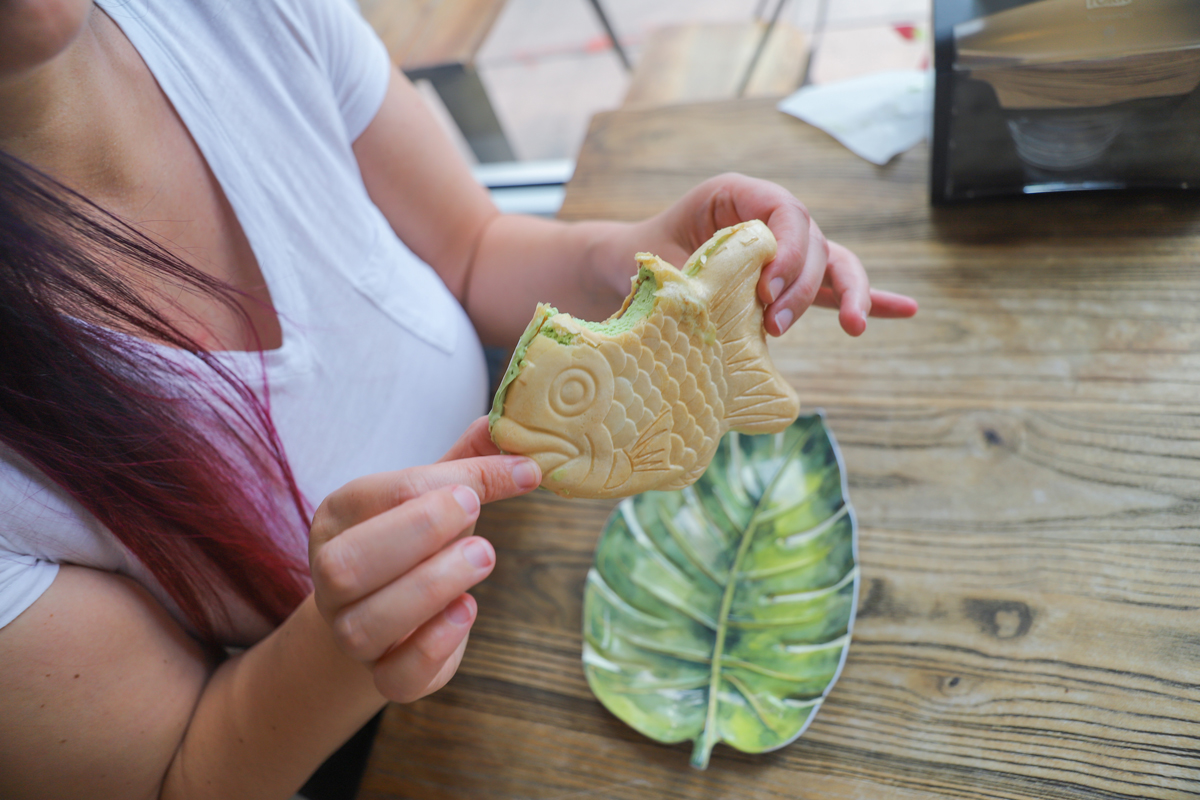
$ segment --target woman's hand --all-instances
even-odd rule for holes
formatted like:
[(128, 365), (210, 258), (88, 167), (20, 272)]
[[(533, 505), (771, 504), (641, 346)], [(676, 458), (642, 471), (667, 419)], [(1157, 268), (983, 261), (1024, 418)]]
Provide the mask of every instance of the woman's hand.
[(673, 264), (681, 265), (719, 229), (758, 218), (769, 226), (778, 241), (777, 257), (763, 269), (757, 293), (766, 307), (764, 321), (768, 333), (780, 336), (811, 304), (839, 310), (839, 322), (846, 332), (856, 337), (865, 331), (867, 316), (902, 318), (916, 314), (917, 302), (906, 296), (870, 289), (864, 266), (851, 251), (826, 239), (801, 202), (785, 189), (770, 182), (730, 173), (703, 182), (661, 214), (637, 226), (638, 249), (654, 252)]
[(489, 541), (472, 535), (481, 504), (524, 494), (541, 483), (540, 468), (529, 458), (500, 455), (488, 436), (486, 418), (472, 424), (451, 451), (437, 464), (359, 478), (331, 494), (317, 510), (310, 534), (310, 557), (317, 607), (334, 632), (335, 640), (347, 654), (371, 667), (377, 689), (391, 701), (409, 702), (440, 689), (457, 670), (477, 608), (467, 590), (490, 574), (496, 557)]

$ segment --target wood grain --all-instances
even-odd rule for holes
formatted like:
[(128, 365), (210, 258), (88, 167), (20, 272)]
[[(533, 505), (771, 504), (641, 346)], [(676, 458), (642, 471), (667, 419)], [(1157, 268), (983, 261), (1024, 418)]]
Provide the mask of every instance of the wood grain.
[(582, 584), (610, 503), (562, 500), (545, 493), (487, 508), (478, 529), (498, 547), (497, 571), (477, 591), (481, 612), (460, 673), (441, 693), (407, 707), (390, 707), (361, 794), (362, 798), (837, 798), (1158, 799), (1200, 797), (1200, 268), (1200, 213), (1187, 195), (1086, 196), (994, 202), (933, 214), (925, 203), (924, 154), (918, 150), (879, 170), (839, 150), (812, 129), (778, 118), (768, 104), (746, 103), (611, 114), (596, 120), (564, 206), (568, 215), (638, 216), (657, 210), (700, 178), (726, 168), (773, 176), (804, 197), (828, 232), (854, 246), (870, 267), (875, 285), (916, 295), (923, 309), (912, 321), (873, 320), (861, 339), (844, 336), (830, 313), (812, 310), (772, 350), (808, 409), (822, 407), (842, 448), (859, 525), (863, 589), (846, 671), (803, 738), (776, 753), (750, 757), (719, 745), (705, 773), (687, 767), (689, 746), (657, 746), (617, 721), (590, 696), (579, 661)]
[(774, 109), (774, 98), (598, 114), (593, 120), (560, 214), (566, 219), (607, 218), (637, 220), (662, 210), (696, 184), (723, 171), (735, 171), (781, 183), (807, 204), (827, 235), (849, 242), (934, 241), (940, 243), (1041, 247), (1054, 240), (1066, 245), (1092, 239), (1113, 240), (1183, 236), (1200, 234), (1200, 204), (1176, 193), (1090, 193), (1072, 196), (1047, 195), (979, 202), (974, 205), (933, 209), (928, 206), (927, 150), (923, 144), (880, 168), (850, 154), (830, 136)]

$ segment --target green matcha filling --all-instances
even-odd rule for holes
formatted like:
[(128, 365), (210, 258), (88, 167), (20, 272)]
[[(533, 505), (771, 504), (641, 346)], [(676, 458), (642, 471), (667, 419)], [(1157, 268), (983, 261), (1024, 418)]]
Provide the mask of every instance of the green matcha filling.
[(574, 344), (578, 338), (578, 334), (560, 330), (556, 328), (543, 326), (539, 333), (541, 335), (563, 345), (567, 345)]
[(544, 304), (539, 304), (534, 316), (521, 336), (515, 349), (509, 365), (494, 398), (492, 408), (489, 414), (489, 429), (493, 427), (502, 414), (504, 402), (508, 387), (517, 376), (523, 366), (525, 355), (530, 344), (548, 319), (559, 312), (554, 307)]
[[(554, 307), (540, 303), (534, 316), (518, 341), (509, 365), (496, 393), (489, 416), (489, 429), (501, 418), (508, 388), (523, 368), (527, 349), (538, 334), (564, 345), (573, 344), (579, 336), (544, 324), (559, 312)], [(572, 318), (580, 326), (604, 335), (613, 336), (629, 331), (639, 322), (653, 312), (658, 284), (652, 271), (643, 267), (639, 271), (634, 289), (621, 311), (608, 319), (600, 322), (589, 322)]]
[(637, 282), (632, 294), (621, 311), (606, 320), (599, 322), (576, 321), (583, 327), (608, 336), (614, 336), (628, 331), (653, 311), (655, 304), (655, 294), (657, 290), (657, 281), (652, 272), (644, 267), (640, 267)]

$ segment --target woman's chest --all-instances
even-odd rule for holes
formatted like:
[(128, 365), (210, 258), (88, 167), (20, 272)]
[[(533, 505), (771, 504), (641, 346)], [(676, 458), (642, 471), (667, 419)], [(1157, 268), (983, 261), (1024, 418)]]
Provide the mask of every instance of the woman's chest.
[(137, 148), (143, 153), (135, 167), (139, 172), (128, 194), (117, 199), (110, 209), (139, 229), (184, 264), (232, 291), (224, 293), (197, 291), (168, 272), (150, 275), (151, 303), (192, 338), (208, 350), (270, 350), (282, 346), (282, 334), (271, 292), (250, 241), (222, 185), (168, 99), (155, 85), (157, 97), (149, 98), (145, 115), (153, 119)]

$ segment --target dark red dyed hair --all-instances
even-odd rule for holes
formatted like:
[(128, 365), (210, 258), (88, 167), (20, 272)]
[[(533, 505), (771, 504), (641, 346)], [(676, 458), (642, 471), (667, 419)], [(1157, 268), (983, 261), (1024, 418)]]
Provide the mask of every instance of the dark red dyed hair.
[(0, 440), (60, 486), (145, 564), (207, 643), (216, 644), (219, 623), (229, 618), (223, 598), (231, 592), (275, 624), (282, 620), (307, 593), (307, 566), (286, 553), (279, 536), (304, 536), (309, 514), (270, 418), (268, 395), (260, 399), (249, 386), (163, 314), (168, 291), (202, 292), (238, 311), (249, 326), (236, 291), (187, 264), (132, 227), (19, 160), (0, 152)]

